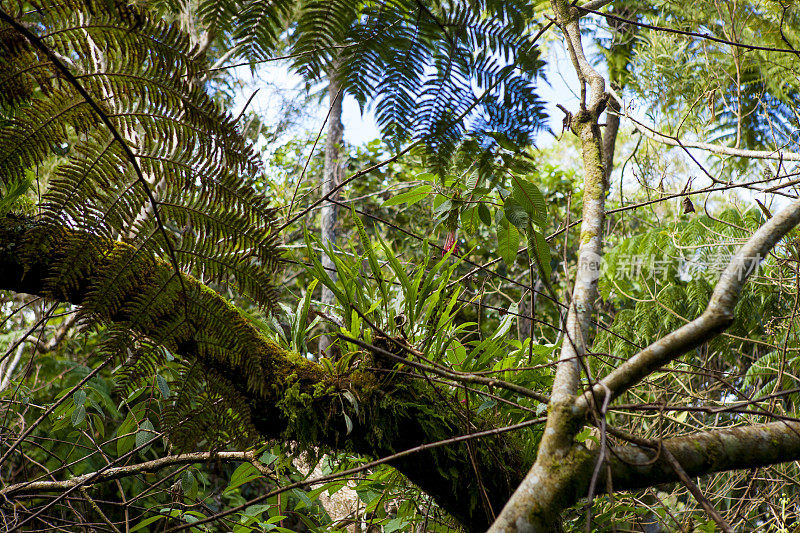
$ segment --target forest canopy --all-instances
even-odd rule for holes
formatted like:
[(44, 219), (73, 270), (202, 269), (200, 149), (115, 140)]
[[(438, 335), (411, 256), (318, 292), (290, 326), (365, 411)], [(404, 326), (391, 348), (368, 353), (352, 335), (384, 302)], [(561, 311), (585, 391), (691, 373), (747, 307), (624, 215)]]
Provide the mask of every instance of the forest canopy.
[[(800, 339), (796, 330), (800, 281), (800, 7), (780, 0), (535, 0), (374, 1), (331, 0), (0, 0), (0, 512), (7, 531), (368, 531), (641, 531), (790, 531), (800, 519)], [(375, 121), (377, 139), (352, 143), (358, 115)]]

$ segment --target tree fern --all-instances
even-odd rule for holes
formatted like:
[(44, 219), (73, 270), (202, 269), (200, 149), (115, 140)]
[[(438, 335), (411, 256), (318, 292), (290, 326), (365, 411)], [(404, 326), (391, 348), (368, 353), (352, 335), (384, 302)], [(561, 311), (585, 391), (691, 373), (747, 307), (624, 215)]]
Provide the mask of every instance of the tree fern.
[[(199, 274), (203, 279), (235, 283), (261, 303), (270, 303), (269, 271), (276, 259), (271, 232), (272, 212), (251, 186), (259, 170), (253, 151), (244, 143), (232, 118), (220, 110), (193, 82), (198, 73), (187, 38), (173, 28), (152, 21), (133, 8), (109, 8), (107, 3), (75, 0), (11, 17), (10, 2), (3, 2), (3, 51), (0, 63), (5, 74), (0, 82), (2, 112), (6, 119), (0, 130), (0, 176), (7, 191), (23, 180), (27, 169), (41, 164), (52, 156), (54, 146), (69, 145), (67, 154), (48, 178), (39, 206), (41, 219), (111, 238), (119, 236), (138, 249), (174, 260), (175, 266)], [(68, 267), (62, 281), (70, 281)]]
[[(667, 2), (657, 10), (636, 0), (614, 3), (614, 15), (689, 32), (700, 31), (734, 43), (729, 44), (670, 34), (651, 29), (634, 31), (631, 26), (614, 19), (608, 20), (613, 30), (607, 53), (613, 73), (635, 68), (648, 74), (634, 78), (623, 77), (634, 92), (651, 99), (674, 127), (692, 127), (704, 140), (733, 145), (751, 149), (796, 149), (798, 120), (794, 111), (800, 102), (800, 82), (794, 53), (747, 49), (749, 45), (789, 50), (797, 48), (799, 11), (796, 5), (788, 4), (784, 7), (773, 3), (762, 3), (738, 10), (722, 4), (705, 0), (689, 4), (682, 2)], [(661, 80), (657, 85), (650, 82), (655, 79)]]
[[(223, 0), (203, 4), (237, 6), (241, 15), (235, 18), (233, 36), (244, 55), (253, 61), (260, 61), (288, 48), (294, 58), (293, 65), (310, 83), (322, 81), (335, 72), (346, 93), (354, 96), (363, 107), (373, 106), (379, 125), (388, 139), (398, 145), (411, 141), (423, 141), (431, 166), (441, 172), (449, 161), (457, 145), (465, 136), (474, 135), (491, 144), (487, 132), (502, 131), (523, 145), (531, 142), (533, 134), (544, 127), (544, 107), (536, 93), (535, 85), (543, 64), (532, 39), (534, 12), (529, 4), (510, 0), (499, 2), (439, 2), (396, 0), (381, 2), (354, 2), (347, 0), (311, 0), (294, 2), (266, 0), (250, 0), (239, 3)], [(215, 10), (208, 8), (199, 12), (209, 14), (205, 23), (213, 24)]]
[[(136, 8), (97, 0), (71, 0), (27, 11), (15, 0), (0, 1), (0, 157), (0, 178), (4, 192), (3, 201), (12, 201), (26, 189), (34, 168), (53, 169), (39, 175), (36, 231), (28, 253), (33, 262), (36, 250), (55, 245), (61, 252), (48, 266), (47, 294), (59, 298), (81, 289), (84, 315), (103, 322), (117, 323), (102, 351), (114, 353), (125, 363), (124, 382), (134, 387), (166, 361), (163, 349), (178, 350), (175, 339), (203, 324), (207, 325), (193, 336), (195, 359), (186, 362), (184, 386), (167, 418), (176, 425), (187, 413), (215, 407), (194, 419), (200, 426), (185, 434), (184, 443), (215, 433), (199, 433), (199, 427), (216, 428), (221, 439), (243, 439), (248, 432), (247, 409), (228, 377), (220, 376), (214, 366), (224, 361), (257, 381), (265, 368), (242, 352), (239, 339), (219, 335), (232, 331), (221, 310), (186, 273), (208, 282), (231, 284), (263, 305), (273, 305), (271, 272), (277, 260), (269, 202), (253, 188), (260, 170), (253, 150), (244, 142), (232, 117), (217, 107), (196, 81), (201, 74), (188, 39), (174, 27), (153, 20)], [(160, 258), (172, 264), (172, 275), (156, 275)]]

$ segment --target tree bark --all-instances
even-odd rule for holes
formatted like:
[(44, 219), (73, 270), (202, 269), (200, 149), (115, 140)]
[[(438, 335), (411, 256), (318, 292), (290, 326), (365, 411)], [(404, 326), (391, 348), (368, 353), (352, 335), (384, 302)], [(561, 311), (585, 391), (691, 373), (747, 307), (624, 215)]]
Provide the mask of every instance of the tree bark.
[[(321, 242), (325, 248), (336, 248), (336, 229), (338, 209), (337, 201), (341, 195), (337, 192), (330, 193), (338, 187), (342, 180), (342, 151), (343, 139), (342, 108), (343, 93), (335, 75), (329, 75), (328, 98), (330, 109), (328, 117), (328, 127), (325, 148), (325, 159), (321, 193), (322, 197), (331, 194), (330, 198), (322, 204), (320, 221), (321, 231)], [(327, 313), (335, 303), (334, 293), (327, 287), (322, 285), (320, 301)], [(323, 252), (321, 259), (322, 265), (335, 283), (337, 276), (334, 262), (328, 255)], [(319, 350), (321, 355), (327, 353), (332, 342), (328, 335), (321, 335), (319, 343)]]
[(557, 22), (564, 32), (570, 55), (582, 85), (581, 109), (571, 119), (571, 129), (580, 139), (584, 169), (583, 210), (577, 272), (567, 318), (564, 338), (553, 385), (546, 428), (539, 447), (536, 462), (492, 526), (490, 532), (548, 531), (557, 520), (564, 501), (576, 501), (583, 489), (580, 480), (590, 473), (592, 466), (592, 454), (582, 446), (574, 444), (574, 438), (586, 420), (572, 411), (580, 384), (581, 362), (589, 342), (601, 259), (605, 211), (604, 202), (608, 186), (603, 154), (603, 142), (597, 120), (605, 107), (604, 80), (590, 65), (583, 52), (579, 25), (580, 13), (565, 0), (552, 0)]
[[(150, 258), (126, 245), (18, 216), (0, 217), (0, 289), (37, 295), (80, 305), (106, 323), (119, 323), (159, 340), (177, 356), (201, 363), (208, 371), (209, 379), (224, 380), (245, 402), (255, 427), (263, 437), (296, 440), (307, 446), (321, 446), (381, 457), (416, 445), (467, 433), (464, 412), (442, 389), (435, 389), (419, 381), (381, 381), (379, 376), (356, 369), (334, 376), (296, 354), (285, 352), (270, 342), (227, 302), (191, 277), (185, 277), (191, 321), (176, 328), (175, 336), (164, 340), (157, 332), (160, 326), (183, 316), (185, 296), (175, 289), (174, 268), (165, 261)], [(480, 490), (472, 460), (494, 509), (499, 509), (510, 496), (528, 465), (519, 454), (520, 444), (509, 436), (493, 436), (474, 446), (472, 459), (462, 445), (449, 445), (397, 461), (393, 465), (432, 496), (470, 531), (483, 531), (490, 521), (480, 502)], [(800, 421), (778, 422), (704, 432), (662, 441), (689, 476), (800, 460)], [(504, 530), (547, 531), (559, 512), (585, 497), (599, 450), (589, 450), (570, 439), (568, 447), (555, 447), (552, 457), (541, 454), (522, 487), (529, 493), (516, 492), (514, 498), (523, 503), (519, 516)], [(651, 463), (658, 451), (634, 446), (620, 446), (609, 457), (614, 490), (631, 490), (677, 480), (677, 475), (663, 458)], [(800, 219), (800, 200), (759, 229), (740, 254), (774, 243)], [(357, 396), (362, 414), (351, 434), (345, 434), (340, 396), (346, 390)], [(169, 293), (150, 317), (131, 316), (132, 303), (151, 293)], [(549, 504), (548, 522), (524, 524), (532, 501), (537, 509)], [(567, 435), (584, 424), (573, 404), (564, 420), (575, 425)], [(237, 353), (224, 358), (205, 347), (226, 344)], [(729, 306), (737, 294), (734, 286), (717, 291)], [(109, 276), (115, 278), (114, 296), (100, 293)], [(487, 428), (485, 421), (471, 430)], [(601, 482), (596, 492), (607, 490)]]
[[(273, 344), (235, 307), (191, 276), (183, 275), (184, 294), (172, 265), (125, 244), (12, 214), (0, 219), (0, 289), (37, 295), (79, 305), (101, 322), (120, 324), (155, 341), (188, 363), (198, 362), (207, 374), (206, 380), (234, 396), (257, 432), (264, 438), (297, 441), (303, 446), (336, 449), (376, 457), (385, 457), (416, 446), (491, 428), (493, 424), (472, 412), (469, 417), (460, 403), (443, 388), (436, 388), (419, 379), (392, 378), (356, 367), (331, 375), (323, 367)], [(391, 464), (431, 496), (470, 531), (483, 531), (492, 520), (481, 503), (481, 491), (488, 495), (492, 508), (500, 509), (520, 480), (526, 466), (518, 451), (522, 447), (512, 435), (505, 434), (489, 436), (470, 454), (464, 443), (446, 445), (397, 460)], [(358, 400), (360, 416), (348, 410), (355, 427), (348, 435), (344, 421), (345, 405), (341, 395), (349, 391)], [(146, 314), (139, 311), (142, 300), (153, 303)]]

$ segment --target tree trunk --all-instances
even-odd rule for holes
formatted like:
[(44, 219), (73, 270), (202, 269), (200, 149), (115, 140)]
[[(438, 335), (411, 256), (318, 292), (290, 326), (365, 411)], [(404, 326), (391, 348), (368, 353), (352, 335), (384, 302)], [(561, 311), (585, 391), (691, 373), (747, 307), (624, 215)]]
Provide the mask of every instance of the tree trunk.
[[(329, 78), (328, 94), (329, 106), (328, 127), (325, 148), (324, 170), (321, 191), (322, 198), (329, 195), (329, 200), (322, 203), (320, 224), (321, 230), (321, 242), (325, 248), (336, 248), (336, 228), (338, 207), (332, 200), (339, 199), (339, 191), (335, 189), (342, 182), (342, 145), (343, 141), (342, 106), (343, 95), (339, 84), (333, 74)], [(335, 302), (334, 293), (328, 288), (323, 285), (320, 299), (325, 312), (329, 312)], [(323, 252), (321, 259), (321, 263), (333, 280), (337, 281), (337, 275), (333, 261)], [(321, 335), (319, 343), (319, 349), (320, 355), (326, 355), (331, 344), (331, 340), (328, 335)]]

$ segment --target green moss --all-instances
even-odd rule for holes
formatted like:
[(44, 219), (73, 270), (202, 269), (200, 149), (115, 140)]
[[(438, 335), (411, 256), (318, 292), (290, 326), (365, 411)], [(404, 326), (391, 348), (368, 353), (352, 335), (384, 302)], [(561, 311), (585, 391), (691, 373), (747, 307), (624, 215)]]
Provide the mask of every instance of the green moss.
[(580, 240), (581, 245), (584, 244), (588, 242), (593, 238), (597, 236), (597, 232), (592, 230), (586, 229), (585, 229), (581, 231)]

